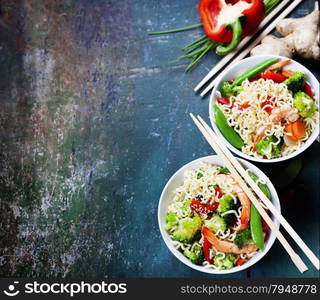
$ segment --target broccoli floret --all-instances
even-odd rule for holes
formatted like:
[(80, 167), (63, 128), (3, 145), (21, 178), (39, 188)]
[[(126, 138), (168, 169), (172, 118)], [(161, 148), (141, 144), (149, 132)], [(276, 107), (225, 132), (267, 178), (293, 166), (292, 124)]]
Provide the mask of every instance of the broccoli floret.
[(174, 240), (176, 240), (185, 243), (189, 243), (193, 241), (197, 233), (201, 230), (202, 222), (201, 218), (198, 216), (192, 217), (194, 218), (187, 217), (179, 220), (178, 226), (176, 230), (174, 231), (172, 236)]
[(278, 142), (278, 138), (275, 136), (269, 136), (259, 141), (256, 145), (256, 149), (257, 153), (270, 159), (271, 158), (275, 156), (277, 156), (281, 154), (281, 144), (283, 143), (273, 144), (270, 143), (276, 143)]
[(230, 83), (226, 81), (224, 82), (223, 82), (221, 87), (220, 88), (221, 95), (224, 97), (229, 97), (237, 95), (239, 92), (243, 91), (243, 87), (242, 86), (238, 86), (232, 87)]
[(250, 229), (246, 229), (237, 232), (235, 240), (235, 244), (241, 249), (244, 245), (252, 241), (252, 239)]
[[(233, 268), (234, 266), (234, 264), (235, 260), (236, 262), (237, 256), (231, 253), (222, 254), (220, 253), (216, 255), (215, 256), (213, 262), (214, 265), (217, 266), (220, 270), (224, 270)], [(225, 255), (225, 256), (223, 259), (222, 257)]]
[(203, 251), (201, 246), (195, 245), (192, 250), (184, 250), (183, 254), (188, 258), (192, 261), (191, 262), (197, 265), (201, 265), (204, 259), (204, 256)]
[(179, 221), (177, 217), (176, 213), (172, 212), (169, 212), (166, 216), (166, 220), (165, 229), (168, 231), (174, 227), (174, 226), (178, 224)]
[(233, 209), (234, 205), (234, 199), (229, 195), (225, 195), (220, 199), (218, 208), (217, 210), (220, 214), (232, 209)]
[(316, 112), (317, 106), (314, 99), (312, 98), (304, 92), (299, 92), (294, 95), (293, 103), (294, 107), (298, 109), (299, 113), (302, 117), (310, 117)]
[(303, 90), (305, 83), (306, 79), (306, 75), (304, 73), (300, 72), (296, 72), (286, 80), (285, 79), (284, 84), (286, 84), (289, 90), (290, 90), (294, 93), (296, 93)]
[(216, 232), (219, 230), (225, 231), (227, 227), (227, 225), (223, 217), (219, 216), (218, 214), (214, 214), (211, 219), (205, 221), (205, 226), (207, 226), (207, 227), (215, 232)]

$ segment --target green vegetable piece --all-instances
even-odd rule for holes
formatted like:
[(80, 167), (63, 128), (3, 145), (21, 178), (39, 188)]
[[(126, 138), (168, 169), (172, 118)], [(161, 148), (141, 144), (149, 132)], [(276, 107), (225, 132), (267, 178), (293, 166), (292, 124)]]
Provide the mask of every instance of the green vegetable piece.
[(217, 126), (223, 135), (228, 141), (230, 144), (239, 149), (241, 149), (244, 145), (244, 143), (240, 137), (235, 131), (228, 123), (226, 118), (221, 110), (217, 104), (214, 104), (214, 113), (215, 119)]
[(174, 231), (172, 236), (174, 240), (176, 240), (185, 243), (192, 243), (197, 233), (201, 230), (202, 222), (201, 218), (198, 216), (196, 216), (192, 218), (191, 217), (187, 217), (179, 220), (178, 226), (176, 230)]
[(199, 179), (203, 177), (204, 175), (203, 174), (199, 172), (198, 174), (197, 172), (197, 179)]
[(233, 209), (234, 205), (234, 199), (229, 195), (224, 195), (219, 201), (219, 205), (217, 211), (218, 212), (221, 214), (229, 210)]
[(187, 258), (189, 258), (191, 262), (197, 265), (201, 265), (204, 259), (204, 256), (203, 251), (201, 246), (195, 245), (192, 250), (193, 251), (185, 249), (183, 253)]
[(248, 70), (235, 79), (233, 83), (231, 85), (232, 88), (242, 83), (244, 80), (249, 79), (254, 76), (261, 72), (279, 60), (278, 58), (271, 58), (273, 59), (269, 59), (263, 62), (258, 64), (252, 68)]
[(264, 243), (264, 237), (262, 225), (262, 220), (260, 215), (258, 211), (254, 205), (252, 204), (251, 203), (250, 222), (250, 230), (253, 242), (261, 251), (263, 251), (265, 246)]
[(181, 208), (181, 210), (185, 215), (185, 213), (189, 216), (193, 215), (192, 214), (192, 208), (191, 210), (190, 205), (191, 199), (190, 199), (186, 201)]
[(221, 168), (220, 170), (219, 168), (219, 173), (227, 174), (231, 174), (228, 168)]
[[(231, 253), (222, 254), (220, 253), (216, 255), (215, 256), (213, 260), (213, 264), (218, 267), (219, 267), (220, 270), (224, 270), (233, 268), (234, 266), (234, 262), (236, 261), (237, 257), (237, 256)], [(226, 257), (222, 258), (224, 254), (225, 256)]]
[(230, 26), (233, 33), (232, 41), (229, 44), (225, 45), (219, 45), (216, 49), (216, 54), (223, 56), (227, 54), (236, 48), (239, 43), (241, 39), (242, 30), (241, 17), (239, 17), (236, 21), (228, 25)]
[(227, 229), (227, 225), (223, 217), (219, 216), (216, 212), (209, 220), (205, 220), (204, 224), (206, 224), (204, 225), (213, 231), (216, 232), (219, 230), (222, 230), (223, 232)]
[(170, 230), (176, 225), (177, 225), (179, 221), (177, 217), (176, 213), (172, 212), (170, 212), (166, 215), (166, 219), (165, 230), (169, 231)]
[(223, 97), (228, 97), (235, 96), (242, 91), (243, 91), (243, 87), (242, 86), (238, 86), (232, 87), (230, 83), (226, 81), (224, 82), (223, 82), (220, 88), (220, 92)]
[(306, 80), (306, 76), (304, 73), (300, 72), (296, 72), (286, 80), (285, 79), (284, 84), (286, 84), (289, 90), (290, 90), (294, 93), (296, 93), (303, 90), (305, 85)]
[(257, 153), (268, 158), (269, 159), (273, 157), (277, 156), (281, 154), (281, 143), (280, 143), (276, 145), (270, 143), (276, 143), (278, 140), (278, 138), (274, 136), (269, 136), (259, 141), (256, 145), (256, 149)]
[[(265, 184), (263, 184), (260, 182), (257, 184), (260, 189), (266, 196), (270, 201), (271, 199), (271, 193), (267, 185)], [(252, 178), (254, 182), (257, 182), (259, 178), (259, 177), (255, 175), (252, 171), (249, 171), (248, 173), (251, 178)]]
[(240, 249), (243, 248), (244, 245), (250, 243), (252, 240), (251, 233), (250, 229), (246, 229), (244, 230), (238, 231), (236, 235), (235, 242), (235, 243)]
[(299, 113), (302, 117), (310, 117), (314, 115), (314, 114), (317, 110), (317, 106), (315, 100), (308, 95), (304, 92), (297, 92), (294, 96), (293, 103), (294, 107), (298, 109)]

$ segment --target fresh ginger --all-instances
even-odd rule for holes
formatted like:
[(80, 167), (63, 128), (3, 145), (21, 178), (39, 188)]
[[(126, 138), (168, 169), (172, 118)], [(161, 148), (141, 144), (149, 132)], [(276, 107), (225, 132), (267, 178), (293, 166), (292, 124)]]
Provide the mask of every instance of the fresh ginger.
[(301, 18), (289, 18), (281, 20), (276, 27), (276, 29), (284, 38), (278, 38), (272, 35), (267, 36), (260, 42), (262, 43), (251, 50), (251, 56), (267, 54), (271, 54), (285, 56), (289, 58), (296, 54), (305, 58), (320, 59), (320, 34), (319, 23), (320, 15), (318, 3), (316, 1), (315, 10), (310, 14)]

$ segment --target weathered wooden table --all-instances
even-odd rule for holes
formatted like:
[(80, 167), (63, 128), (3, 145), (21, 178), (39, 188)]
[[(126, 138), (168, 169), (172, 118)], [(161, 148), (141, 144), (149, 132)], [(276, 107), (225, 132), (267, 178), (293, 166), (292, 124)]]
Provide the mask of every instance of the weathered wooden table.
[[(55, 277), (205, 277), (209, 276), (186, 267), (170, 253), (161, 238), (157, 222), (157, 207), (160, 194), (167, 180), (182, 165), (196, 158), (213, 153), (186, 114), (193, 112), (208, 117), (208, 98), (202, 99), (193, 92), (193, 87), (219, 59), (213, 54), (207, 56), (198, 67), (188, 73), (184, 73), (185, 64), (171, 65), (166, 64), (181, 54), (180, 49), (200, 34), (201, 29), (164, 36), (152, 37), (147, 35), (148, 31), (178, 27), (198, 23), (197, 0), (134, 0), (128, 1), (106, 0), (56, 0), (24, 0), (17, 1), (1, 0), (0, 23), (0, 98), (1, 102), (0, 119), (0, 208), (0, 276)], [(311, 248), (319, 254), (319, 144), (315, 143), (302, 157), (304, 168), (292, 184), (280, 191), (283, 214), (295, 227)], [(264, 259), (249, 270), (231, 276), (236, 277), (315, 277), (320, 275), (312, 267), (303, 275), (299, 274), (277, 241)], [(305, 1), (295, 12), (293, 16), (301, 16), (312, 10), (314, 1)], [(287, 163), (275, 166), (259, 165), (272, 179)], [(304, 61), (305, 65), (318, 75), (319, 63)]]

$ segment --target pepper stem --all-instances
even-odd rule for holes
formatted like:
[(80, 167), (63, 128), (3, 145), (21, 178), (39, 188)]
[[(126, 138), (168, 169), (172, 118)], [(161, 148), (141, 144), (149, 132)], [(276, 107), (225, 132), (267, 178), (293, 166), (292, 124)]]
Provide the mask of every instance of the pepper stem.
[(222, 45), (218, 46), (216, 50), (216, 53), (223, 56), (227, 54), (236, 48), (239, 43), (241, 39), (242, 29), (242, 25), (240, 19), (241, 17), (234, 22), (229, 25), (230, 26), (233, 32), (233, 34), (232, 41), (227, 45), (226, 46)]

